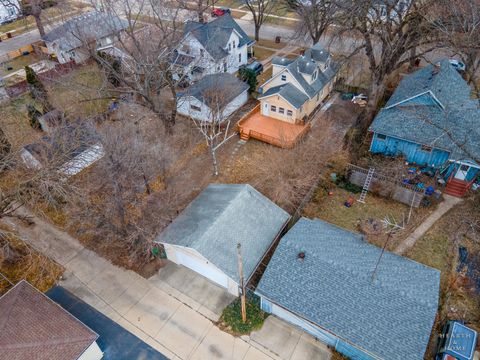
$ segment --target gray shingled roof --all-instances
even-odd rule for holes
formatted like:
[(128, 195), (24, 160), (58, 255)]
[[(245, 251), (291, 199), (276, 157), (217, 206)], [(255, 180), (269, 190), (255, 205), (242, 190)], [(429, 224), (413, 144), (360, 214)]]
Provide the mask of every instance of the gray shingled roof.
[(238, 47), (253, 43), (253, 42), (243, 30), (235, 21), (230, 14), (225, 14), (208, 23), (201, 23), (193, 21), (189, 21), (185, 24), (184, 31), (185, 36), (191, 33), (204, 47), (207, 52), (216, 60), (222, 59), (229, 54), (226, 50), (229, 38), (234, 29), (240, 35), (240, 41)]
[[(382, 250), (363, 241), (362, 236), (317, 219), (313, 220), (302, 218), (295, 225), (281, 240), (257, 288), (258, 293), (350, 343), (382, 359), (391, 360), (422, 359), (428, 342), (438, 305), (440, 272), (400, 256), (385, 251), (379, 265), (374, 282), (370, 281), (372, 273)], [(305, 257), (302, 261), (298, 257), (299, 252), (305, 252)]]
[(308, 99), (308, 98), (304, 93), (297, 89), (294, 85), (289, 83), (282, 85), (268, 89), (262, 96), (258, 98), (259, 100), (266, 97), (277, 94), (281, 96), (297, 109), (301, 107)]
[(192, 248), (197, 251), (231, 278), (239, 282), (236, 249), (237, 243), (241, 243), (245, 278), (248, 279), (253, 273), (257, 265), (271, 244), (290, 217), (287, 213), (248, 184), (211, 184), (161, 233), (156, 237), (155, 242), (166, 243)]
[(449, 151), (451, 160), (480, 159), (480, 110), (477, 102), (470, 98), (471, 89), (461, 76), (448, 61), (444, 60), (440, 64), (439, 68), (432, 65), (427, 66), (404, 78), (384, 108), (378, 113), (369, 130), (371, 131)]
[(69, 19), (61, 25), (48, 32), (43, 38), (44, 41), (49, 42), (57, 41), (61, 50), (68, 51), (80, 47), (84, 41), (92, 39), (100, 39), (117, 33), (129, 27), (128, 22), (112, 14), (104, 13), (95, 11), (91, 11)]
[[(301, 87), (301, 89), (307, 94), (309, 98), (312, 98), (323, 89), (326, 84), (335, 76), (339, 68), (339, 64), (329, 59), (331, 55), (318, 44), (316, 44), (311, 48), (306, 50), (304, 55), (298, 57), (289, 63), (287, 61), (283, 61), (286, 65), (286, 67), (291, 75), (295, 78)], [(329, 65), (325, 71), (319, 71), (317, 78), (311, 85), (304, 78), (302, 74), (312, 75), (318, 64), (316, 63), (324, 63), (329, 60)], [(281, 58), (275, 59), (275, 64), (279, 65), (283, 65)]]
[(275, 65), (286, 66), (292, 63), (294, 60), (282, 57), (276, 56), (275, 55), (272, 59), (272, 64)]
[[(226, 73), (220, 73), (216, 74), (205, 75), (203, 78), (193, 84), (183, 93), (178, 94), (179, 97), (186, 96), (192, 96), (209, 106), (213, 99), (216, 105), (221, 107), (226, 105), (249, 88), (248, 84), (240, 80), (232, 74)], [(221, 94), (221, 98), (212, 98), (212, 92)], [(217, 103), (221, 100), (221, 104)]]

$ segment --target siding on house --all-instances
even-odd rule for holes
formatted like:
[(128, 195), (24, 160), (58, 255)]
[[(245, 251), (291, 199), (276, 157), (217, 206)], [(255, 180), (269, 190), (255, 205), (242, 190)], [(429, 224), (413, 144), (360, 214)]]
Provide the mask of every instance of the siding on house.
[[(480, 169), (476, 167), (470, 167), (466, 175), (465, 180), (465, 181), (469, 182), (473, 180), (480, 173)], [(459, 165), (452, 162), (445, 173), (444, 176), (445, 179), (448, 179), (454, 170), (458, 170)], [(479, 165), (473, 164), (474, 166), (478, 166)], [(466, 162), (467, 165), (470, 162)]]
[(373, 153), (380, 153), (389, 156), (395, 156), (404, 155), (407, 161), (421, 165), (426, 165), (438, 167), (444, 164), (449, 158), (449, 152), (432, 147), (430, 151), (424, 147), (422, 151), (422, 145), (416, 143), (393, 137), (387, 136), (382, 134), (374, 133), (370, 150)]

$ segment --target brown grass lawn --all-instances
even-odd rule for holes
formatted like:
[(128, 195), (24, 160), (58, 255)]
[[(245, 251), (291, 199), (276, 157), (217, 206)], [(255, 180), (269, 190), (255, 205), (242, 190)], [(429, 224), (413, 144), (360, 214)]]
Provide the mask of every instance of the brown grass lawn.
[[(465, 320), (466, 325), (480, 331), (480, 291), (479, 287), (480, 275), (480, 246), (478, 230), (473, 232), (470, 224), (478, 220), (478, 194), (476, 198), (468, 198), (454, 208), (441, 219), (405, 254), (414, 260), (437, 269), (441, 271), (441, 286), (439, 312), (438, 320), (434, 327), (430, 344), (429, 351), (433, 353), (436, 341), (436, 334), (441, 331), (441, 327), (447, 319)], [(476, 272), (468, 273), (465, 267), (459, 267), (459, 247), (465, 247), (468, 252), (468, 262), (476, 268)], [(480, 344), (477, 344), (477, 351), (480, 347)]]
[(284, 42), (277, 43), (276, 44), (275, 39), (261, 39), (255, 43), (258, 45), (264, 47), (275, 49), (281, 49), (288, 45)]
[(102, 73), (95, 63), (91, 62), (51, 82), (48, 86), (49, 93), (52, 104), (63, 111), (74, 116), (84, 117), (105, 112), (111, 99), (108, 89), (108, 85)]
[[(0, 76), (5, 76), (23, 68), (28, 65), (31, 65), (43, 59), (37, 55), (33, 53), (30, 54), (25, 56), (20, 56), (5, 63), (1, 65), (0, 72)], [(11, 70), (7, 70), (8, 66), (13, 68)]]
[[(37, 251), (17, 237), (8, 227), (0, 224), (0, 248), (4, 249), (0, 254), (0, 272), (15, 284), (21, 280), (25, 279), (38, 289), (43, 292), (52, 287), (62, 274), (64, 270), (60, 265)], [(6, 292), (12, 286), (5, 280), (0, 277), (0, 295)]]
[(257, 60), (262, 61), (273, 55), (276, 52), (259, 46), (254, 46), (254, 55)]

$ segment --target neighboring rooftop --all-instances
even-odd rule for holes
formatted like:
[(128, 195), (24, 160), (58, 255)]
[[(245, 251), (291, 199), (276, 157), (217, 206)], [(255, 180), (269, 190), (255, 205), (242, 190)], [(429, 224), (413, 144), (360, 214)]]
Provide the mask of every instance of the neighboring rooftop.
[(205, 75), (203, 78), (193, 84), (183, 93), (177, 94), (180, 96), (192, 96), (209, 106), (213, 101), (216, 106), (222, 107), (230, 103), (234, 99), (249, 88), (248, 84), (240, 80), (232, 74), (226, 73), (220, 73), (216, 74)]
[(471, 98), (471, 88), (448, 60), (444, 60), (435, 65), (429, 65), (403, 78), (384, 108), (378, 114), (371, 125), (370, 130), (375, 132), (442, 149), (450, 152), (450, 158), (456, 160), (472, 159), (472, 154), (476, 159), (480, 158), (480, 110), (477, 102)]
[(98, 335), (77, 319), (24, 280), (16, 285), (0, 298), (0, 359), (27, 360), (33, 359), (42, 360), (76, 360), (93, 343), (97, 340)]
[(95, 11), (90, 11), (70, 19), (48, 32), (43, 38), (44, 41), (49, 42), (57, 41), (59, 48), (64, 51), (68, 51), (80, 47), (85, 41), (89, 41), (93, 39), (100, 39), (117, 33), (128, 28), (128, 21), (122, 19), (112, 14)]
[(257, 99), (261, 99), (275, 94), (281, 96), (293, 106), (298, 109), (309, 99), (304, 93), (300, 91), (293, 85), (287, 82), (286, 84), (270, 88)]
[[(317, 43), (310, 48), (306, 50), (304, 54), (293, 60), (279, 57), (274, 57), (272, 61), (272, 65), (282, 66), (286, 68), (299, 85), (300, 89), (293, 85), (291, 89), (283, 90), (288, 92), (292, 100), (291, 104), (299, 108), (303, 103), (299, 104), (300, 99), (304, 99), (303, 102), (316, 96), (335, 75), (339, 68), (339, 64), (333, 61), (329, 52), (324, 49), (321, 45)], [(306, 80), (303, 75), (312, 76), (318, 68), (316, 77), (311, 84)], [(278, 93), (281, 89), (280, 86), (275, 88)], [(267, 94), (262, 94), (263, 98)]]
[[(396, 360), (411, 359), (423, 359), (437, 311), (439, 294), (440, 272), (400, 256), (387, 252), (383, 254), (373, 281), (372, 273), (383, 250), (365, 242), (362, 236), (323, 221), (301, 218), (281, 240), (257, 288), (257, 292), (274, 302), (361, 349), (382, 359)], [(299, 259), (299, 252), (305, 253), (304, 259)]]
[(186, 22), (184, 29), (184, 34), (185, 36), (191, 33), (203, 46), (208, 53), (216, 60), (221, 59), (228, 55), (226, 48), (232, 32), (235, 31), (239, 34), (240, 42), (237, 46), (240, 47), (247, 45), (253, 44), (253, 42), (243, 30), (235, 21), (230, 14), (226, 14), (206, 23), (202, 23), (191, 21)]
[(245, 278), (248, 279), (253, 273), (256, 267), (290, 217), (287, 213), (248, 184), (211, 184), (198, 195), (188, 206), (154, 241), (161, 243), (167, 243), (187, 247), (194, 249), (231, 278), (238, 282), (237, 244), (241, 243)]

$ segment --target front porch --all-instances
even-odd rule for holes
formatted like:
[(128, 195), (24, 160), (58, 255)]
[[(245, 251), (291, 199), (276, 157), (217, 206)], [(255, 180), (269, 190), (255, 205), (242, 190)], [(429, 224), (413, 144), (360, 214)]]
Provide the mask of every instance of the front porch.
[(254, 109), (238, 122), (238, 129), (241, 139), (246, 140), (252, 138), (283, 148), (293, 148), (300, 138), (311, 128), (309, 123), (303, 125), (297, 124), (293, 124), (262, 115), (260, 112), (260, 105), (257, 105)]
[(472, 162), (468, 161), (451, 161), (444, 176), (445, 182), (446, 182), (445, 193), (453, 196), (460, 197), (464, 196), (467, 191), (469, 190), (472, 185), (477, 179), (480, 170), (480, 166)]

